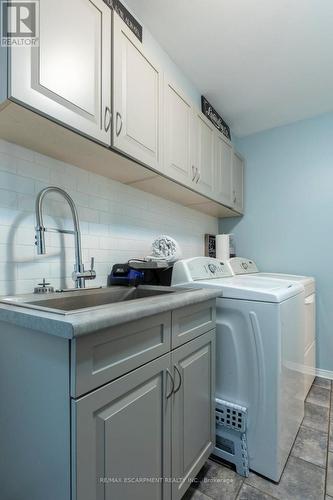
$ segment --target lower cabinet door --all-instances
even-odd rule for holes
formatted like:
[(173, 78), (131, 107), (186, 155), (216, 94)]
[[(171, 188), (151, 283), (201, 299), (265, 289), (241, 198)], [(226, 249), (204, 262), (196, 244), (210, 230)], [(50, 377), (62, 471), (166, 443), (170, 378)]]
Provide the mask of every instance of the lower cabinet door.
[(167, 371), (170, 367), (170, 354), (167, 354), (79, 399), (72, 403), (73, 449), (73, 500), (168, 500), (171, 496), (171, 488), (170, 481), (162, 481), (163, 477), (170, 477), (171, 451), (171, 397), (166, 397), (171, 391), (171, 377), (167, 377)]
[(172, 476), (173, 480), (172, 493), (172, 500), (181, 499), (192, 481), (212, 451), (215, 445), (215, 330), (213, 330), (176, 349), (172, 353), (173, 372), (175, 385), (173, 396), (172, 429)]

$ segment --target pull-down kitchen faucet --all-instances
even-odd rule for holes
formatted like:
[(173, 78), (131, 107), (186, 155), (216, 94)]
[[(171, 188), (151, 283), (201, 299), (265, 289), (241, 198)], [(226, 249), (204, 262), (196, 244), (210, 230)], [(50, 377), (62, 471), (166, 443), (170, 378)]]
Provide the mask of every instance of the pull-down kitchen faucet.
[[(63, 189), (51, 186), (40, 191), (37, 197), (35, 206), (36, 214), (36, 230), (35, 243), (37, 247), (37, 252), (39, 255), (46, 254), (45, 237), (45, 232), (53, 232), (73, 235), (75, 243), (75, 259), (74, 272), (71, 274), (76, 288), (85, 288), (85, 280), (92, 280), (96, 278), (96, 273), (94, 270), (94, 258), (91, 259), (91, 269), (87, 271), (84, 270), (84, 265), (82, 261), (81, 234), (77, 210), (73, 200)], [(70, 207), (72, 215), (74, 227), (73, 231), (54, 228), (45, 228), (43, 221), (42, 211), (44, 197), (50, 192), (55, 192), (63, 196), (68, 203)]]

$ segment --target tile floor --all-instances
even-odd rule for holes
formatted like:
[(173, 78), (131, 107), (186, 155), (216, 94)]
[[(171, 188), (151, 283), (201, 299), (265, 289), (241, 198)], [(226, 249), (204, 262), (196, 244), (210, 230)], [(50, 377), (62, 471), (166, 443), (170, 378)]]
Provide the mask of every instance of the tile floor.
[(233, 468), (209, 460), (201, 470), (196, 480), (183, 498), (183, 500), (270, 500), (274, 499), (285, 500), (333, 500), (333, 401), (331, 381), (317, 377), (306, 399), (304, 418), (279, 484), (277, 485), (251, 472), (249, 477), (245, 479), (235, 473)]

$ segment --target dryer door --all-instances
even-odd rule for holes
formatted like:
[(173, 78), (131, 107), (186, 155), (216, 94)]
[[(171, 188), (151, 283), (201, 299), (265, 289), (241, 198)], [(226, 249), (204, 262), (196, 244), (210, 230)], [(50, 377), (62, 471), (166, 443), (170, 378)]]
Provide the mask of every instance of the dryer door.
[(281, 303), (275, 303), (222, 298), (217, 299), (216, 374), (216, 394), (218, 398), (245, 406), (248, 410), (248, 418), (247, 433), (250, 469), (255, 471), (273, 480), (278, 481), (296, 435), (303, 415), (302, 388), (302, 374), (299, 370), (303, 345), (301, 341), (303, 318), (304, 295), (302, 293)]

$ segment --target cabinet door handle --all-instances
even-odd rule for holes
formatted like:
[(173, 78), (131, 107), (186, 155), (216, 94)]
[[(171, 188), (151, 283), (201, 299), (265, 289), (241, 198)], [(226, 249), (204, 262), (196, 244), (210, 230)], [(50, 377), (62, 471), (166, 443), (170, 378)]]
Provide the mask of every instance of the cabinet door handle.
[(166, 372), (169, 377), (170, 377), (171, 381), (171, 389), (169, 393), (169, 394), (166, 395), (166, 399), (169, 399), (173, 393), (174, 391), (174, 380), (170, 371), (169, 370), (168, 368), (166, 371)]
[(193, 174), (192, 178), (192, 182), (194, 182), (197, 175), (198, 170), (193, 164), (192, 167), (192, 174)]
[(111, 126), (111, 120), (112, 116), (110, 108), (107, 105), (105, 109), (104, 120), (104, 126), (105, 132), (108, 132)]
[(234, 203), (235, 205), (237, 201), (237, 199), (235, 191), (233, 191), (234, 197), (233, 201)]
[[(120, 113), (118, 111), (116, 114), (116, 135), (119, 136), (121, 132), (123, 124), (122, 117)], [(118, 123), (120, 119), (120, 128), (118, 128)]]
[(174, 389), (173, 393), (175, 394), (180, 390), (182, 383), (182, 379), (181, 374), (177, 366), (175, 365), (174, 364), (174, 368), (177, 373), (179, 377), (179, 381), (178, 386)]
[(201, 173), (198, 169), (197, 176), (196, 184), (198, 184), (199, 180), (200, 182), (201, 177)]

